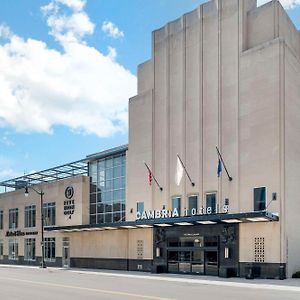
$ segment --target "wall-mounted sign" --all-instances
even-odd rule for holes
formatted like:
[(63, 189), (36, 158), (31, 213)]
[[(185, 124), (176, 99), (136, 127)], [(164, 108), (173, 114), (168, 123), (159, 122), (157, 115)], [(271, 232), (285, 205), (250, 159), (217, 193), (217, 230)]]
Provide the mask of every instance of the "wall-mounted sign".
[[(160, 210), (151, 210), (147, 211), (139, 212), (136, 213), (136, 220), (158, 219), (167, 218), (175, 218), (180, 216), (180, 215), (177, 208), (171, 210), (164, 209)], [(201, 215), (208, 215), (213, 214), (213, 208), (211, 207), (202, 207), (198, 210), (194, 208), (190, 211), (190, 213), (188, 209), (184, 209), (182, 217)], [(214, 213), (228, 213), (229, 209), (229, 205), (224, 205), (224, 206), (220, 208), (218, 207)]]
[(34, 235), (38, 235), (38, 232), (36, 231), (29, 232), (17, 231), (7, 231), (5, 236), (8, 237), (14, 237), (23, 236)]
[(68, 186), (65, 190), (65, 197), (68, 199), (72, 199), (74, 195), (74, 188), (72, 186)]

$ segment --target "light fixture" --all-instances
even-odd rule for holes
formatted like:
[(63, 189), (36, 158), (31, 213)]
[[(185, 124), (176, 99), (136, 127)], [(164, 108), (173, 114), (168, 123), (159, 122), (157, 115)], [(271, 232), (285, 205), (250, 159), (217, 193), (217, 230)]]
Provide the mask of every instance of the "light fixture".
[(122, 226), (119, 227), (121, 228), (128, 229), (132, 229), (136, 228), (136, 226), (126, 225)]
[(174, 223), (174, 224), (182, 226), (189, 226), (194, 224), (187, 222), (177, 222), (179, 223)]
[(152, 225), (142, 224), (140, 225), (136, 225), (136, 227), (143, 228), (152, 228), (153, 226)]
[(205, 225), (215, 224), (218, 222), (210, 221), (197, 221), (197, 223)]
[(269, 221), (269, 219), (262, 217), (256, 217), (252, 218), (246, 218), (246, 220), (253, 222), (260, 222)]
[(29, 193), (28, 191), (28, 187), (25, 187), (25, 192), (24, 193), (25, 197), (28, 197)]
[(171, 224), (161, 223), (159, 224), (154, 224), (155, 226), (164, 227), (171, 227), (172, 225)]
[(103, 227), (103, 229), (109, 230), (113, 230), (118, 228), (116, 227)]
[(224, 219), (226, 220), (222, 220), (222, 222), (229, 223), (241, 223), (242, 221), (238, 219), (226, 219), (228, 220)]

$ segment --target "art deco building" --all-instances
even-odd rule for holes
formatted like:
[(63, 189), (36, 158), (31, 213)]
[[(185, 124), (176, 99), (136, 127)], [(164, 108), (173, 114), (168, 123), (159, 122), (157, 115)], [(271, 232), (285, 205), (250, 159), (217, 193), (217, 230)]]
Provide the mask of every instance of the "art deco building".
[[(300, 34), (278, 1), (272, 1), (258, 8), (256, 0), (212, 0), (152, 33), (152, 58), (138, 67), (138, 95), (129, 100), (129, 145), (112, 149), (89, 156), (80, 162), (83, 173), (73, 172), (80, 167), (76, 164), (67, 164), (67, 170), (59, 167), (23, 177), (4, 182), (1, 185), (22, 189), (0, 195), (0, 250), (4, 263), (40, 263), (40, 215), (39, 196), (32, 191), (29, 198), (24, 199), (24, 184), (44, 192), (44, 211), (47, 218), (45, 246), (48, 264), (84, 267), (162, 272), (270, 278), (284, 278), (300, 270), (300, 236), (298, 231), (300, 203), (297, 199), (300, 176), (300, 59)], [(28, 259), (28, 249), (34, 248), (36, 253)], [(219, 164), (218, 148), (224, 163)], [(70, 186), (74, 194), (69, 198)]]

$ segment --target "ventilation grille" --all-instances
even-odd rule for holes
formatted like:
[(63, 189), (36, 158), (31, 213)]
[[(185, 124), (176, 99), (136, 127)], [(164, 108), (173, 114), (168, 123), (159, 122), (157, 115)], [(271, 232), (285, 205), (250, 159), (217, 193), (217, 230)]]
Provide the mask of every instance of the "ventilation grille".
[(144, 242), (143, 240), (142, 240), (137, 240), (137, 259), (143, 259)]
[(257, 262), (264, 262), (265, 260), (265, 238), (263, 237), (258, 237), (254, 239), (254, 261)]

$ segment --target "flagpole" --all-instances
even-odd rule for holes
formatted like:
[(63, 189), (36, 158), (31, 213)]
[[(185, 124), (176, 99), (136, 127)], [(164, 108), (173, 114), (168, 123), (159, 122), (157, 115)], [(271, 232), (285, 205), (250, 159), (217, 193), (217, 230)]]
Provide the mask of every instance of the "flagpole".
[(188, 178), (191, 183), (192, 186), (195, 186), (195, 183), (192, 181), (190, 176), (186, 169), (185, 164), (184, 166), (183, 162), (178, 154), (177, 155), (177, 156), (179, 159), (182, 165), (182, 167), (183, 167)]
[(222, 156), (217, 146), (216, 145), (216, 149), (219, 157), (220, 158), (226, 172), (228, 177), (229, 181), (232, 181), (233, 179), (229, 174), (225, 164), (223, 160)]
[(162, 192), (163, 190), (163, 189), (160, 185), (156, 179), (154, 175), (149, 167), (145, 161), (144, 163), (148, 171), (152, 176), (157, 185)]

